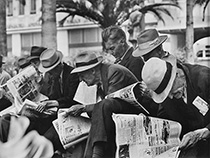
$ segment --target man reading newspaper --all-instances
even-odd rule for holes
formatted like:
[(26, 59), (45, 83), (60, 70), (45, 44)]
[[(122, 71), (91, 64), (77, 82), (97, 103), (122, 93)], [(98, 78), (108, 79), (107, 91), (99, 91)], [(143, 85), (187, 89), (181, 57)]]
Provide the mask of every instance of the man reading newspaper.
[(97, 96), (102, 100), (97, 103), (89, 105), (84, 105), (78, 104), (70, 107), (66, 114), (69, 114), (75, 116), (79, 115), (84, 112), (87, 112), (91, 118), (91, 126), (89, 134), (85, 152), (83, 157), (92, 157), (97, 158), (105, 156), (106, 157), (114, 157), (116, 148), (115, 141), (115, 128), (114, 123), (112, 119), (112, 113), (134, 114), (138, 114), (142, 112), (148, 114), (139, 106), (135, 106), (121, 99), (117, 98), (105, 98), (105, 96), (139, 81), (137, 79), (127, 68), (116, 64), (112, 64), (104, 63), (101, 56), (97, 56), (95, 52), (91, 51), (85, 51), (78, 54), (75, 58), (75, 62), (76, 68), (71, 73), (78, 73), (80, 80), (84, 81), (88, 86), (97, 85), (98, 89), (97, 91), (98, 95)]

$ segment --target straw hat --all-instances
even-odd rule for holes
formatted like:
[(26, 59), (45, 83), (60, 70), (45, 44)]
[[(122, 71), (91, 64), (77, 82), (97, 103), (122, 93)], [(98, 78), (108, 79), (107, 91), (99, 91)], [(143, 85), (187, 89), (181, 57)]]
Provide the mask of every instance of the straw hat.
[(75, 62), (75, 69), (73, 69), (71, 73), (76, 73), (85, 71), (90, 69), (98, 65), (102, 62), (103, 58), (102, 56), (98, 56), (98, 58), (95, 52), (85, 51), (86, 52), (82, 52), (77, 55), (74, 60)]
[(57, 66), (62, 60), (63, 56), (61, 52), (57, 50), (53, 49), (46, 49), (45, 52), (44, 50), (40, 56), (40, 63), (39, 68), (38, 68), (40, 72), (46, 72), (51, 70)]
[(142, 33), (141, 31), (137, 37), (137, 42), (138, 48), (137, 46), (136, 50), (131, 54), (135, 57), (141, 56), (146, 54), (148, 53), (157, 47), (161, 44), (166, 41), (167, 37), (166, 35), (162, 36), (159, 36), (159, 35), (156, 29), (149, 29), (147, 30), (143, 30)]
[(151, 88), (151, 96), (153, 100), (157, 103), (160, 103), (164, 101), (172, 88), (174, 80), (175, 80), (177, 68), (176, 65), (176, 58), (173, 56), (171, 55), (169, 56), (163, 60), (156, 57), (153, 57), (148, 60), (143, 67), (142, 72), (142, 78), (145, 83), (150, 90)]

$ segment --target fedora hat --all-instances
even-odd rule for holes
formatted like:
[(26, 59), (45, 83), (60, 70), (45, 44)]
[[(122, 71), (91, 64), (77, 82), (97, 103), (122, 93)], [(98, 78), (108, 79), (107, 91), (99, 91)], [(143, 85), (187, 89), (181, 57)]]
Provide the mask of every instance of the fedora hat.
[(39, 59), (40, 56), (43, 51), (47, 49), (48, 48), (36, 46), (32, 46), (31, 48), (30, 55), (28, 58), (29, 61), (36, 59)]
[(75, 57), (74, 61), (75, 67), (72, 71), (71, 73), (76, 73), (85, 71), (90, 69), (98, 65), (103, 61), (103, 57), (102, 56), (98, 56), (97, 57), (96, 52), (90, 51), (85, 51), (80, 53)]
[(163, 59), (165, 60), (155, 57), (153, 57), (146, 61), (143, 67), (141, 75), (142, 75), (142, 79), (150, 90), (152, 90), (151, 92), (151, 96), (153, 100), (157, 103), (160, 103), (164, 101), (172, 88), (174, 80), (175, 80), (177, 68), (176, 65), (176, 59), (174, 56), (170, 55), (167, 57)]
[(20, 69), (21, 68), (22, 69), (30, 65), (30, 63), (27, 57), (27, 56), (23, 57), (20, 57), (17, 62), (17, 63)]
[(45, 52), (44, 50), (40, 56), (40, 64), (38, 68), (40, 72), (44, 72), (43, 73), (51, 70), (57, 66), (62, 60), (63, 56), (61, 52), (57, 50), (53, 49), (46, 49)]
[(145, 30), (141, 31), (137, 37), (137, 43), (138, 45), (136, 49), (132, 54), (135, 58), (136, 57), (144, 55), (148, 53), (157, 47), (161, 44), (166, 41), (167, 37), (166, 35), (162, 36), (159, 36), (159, 35), (156, 29), (147, 29), (149, 30)]

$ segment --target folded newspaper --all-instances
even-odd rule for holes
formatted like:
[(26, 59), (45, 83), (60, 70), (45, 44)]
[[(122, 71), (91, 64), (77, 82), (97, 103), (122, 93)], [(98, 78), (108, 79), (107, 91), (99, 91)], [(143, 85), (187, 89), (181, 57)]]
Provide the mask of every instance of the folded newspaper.
[(66, 149), (86, 139), (87, 139), (88, 135), (91, 125), (90, 119), (86, 117), (80, 116), (76, 117), (68, 115), (67, 117), (66, 115), (66, 111), (69, 109), (59, 109), (58, 113), (58, 117), (57, 119), (53, 121), (53, 125), (58, 134), (62, 145), (63, 145), (64, 149)]
[(181, 126), (178, 122), (157, 118), (153, 117), (149, 117), (142, 114), (138, 115), (118, 114), (113, 114), (112, 118), (114, 120), (116, 127), (116, 143), (117, 147), (116, 154), (116, 158), (177, 158), (179, 154), (179, 147), (180, 141), (179, 137), (181, 132)]
[(136, 83), (135, 83), (119, 90), (106, 96), (106, 98), (119, 98), (124, 100), (136, 106), (140, 106), (148, 115), (149, 113), (140, 102), (142, 99), (142, 88), (144, 85), (144, 83), (142, 82), (138, 82)]

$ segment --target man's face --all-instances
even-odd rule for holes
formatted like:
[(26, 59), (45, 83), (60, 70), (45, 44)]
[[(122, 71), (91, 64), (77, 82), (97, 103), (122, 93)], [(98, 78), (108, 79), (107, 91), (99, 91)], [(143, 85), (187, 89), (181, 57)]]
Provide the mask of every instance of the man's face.
[(105, 48), (106, 52), (112, 55), (116, 58), (121, 58), (125, 52), (126, 51), (123, 44), (122, 39), (115, 41), (114, 41), (110, 39), (108, 39), (108, 41), (104, 43)]
[(95, 70), (93, 69), (92, 69), (79, 73), (79, 76), (80, 80), (85, 82), (88, 86), (92, 86), (96, 84), (97, 84)]
[(144, 56), (143, 54), (144, 61), (146, 61), (150, 59), (152, 57), (162, 58), (161, 57), (161, 52), (162, 48), (160, 51), (160, 48), (156, 48), (146, 54)]
[(177, 72), (176, 77), (173, 84), (172, 88), (169, 94), (169, 98), (173, 99), (171, 98), (175, 97), (176, 99), (180, 99), (184, 94), (184, 92), (186, 85), (186, 81), (184, 73), (181, 69), (177, 69)]

